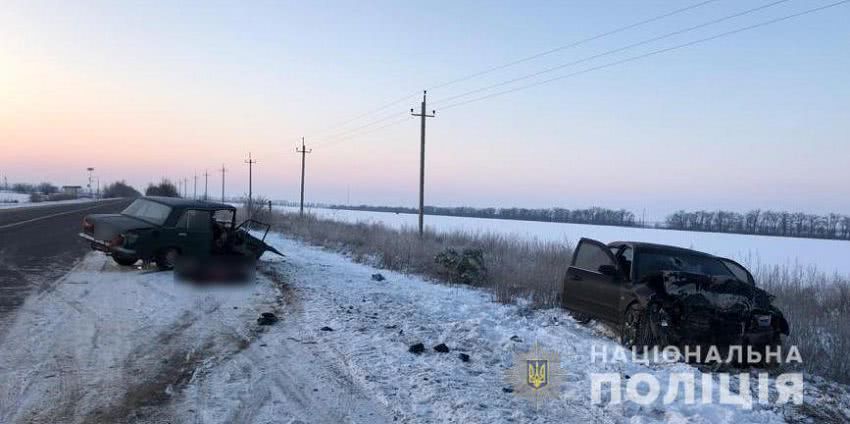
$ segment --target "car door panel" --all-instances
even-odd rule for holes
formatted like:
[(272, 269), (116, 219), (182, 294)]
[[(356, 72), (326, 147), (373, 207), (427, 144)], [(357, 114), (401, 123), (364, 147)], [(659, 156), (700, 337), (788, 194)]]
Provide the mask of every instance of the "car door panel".
[(582, 238), (577, 245), (573, 257), (572, 264), (568, 269), (565, 277), (562, 298), (566, 307), (599, 319), (610, 321), (617, 319), (614, 315), (614, 306), (619, 300), (619, 279), (612, 275), (607, 275), (600, 272), (601, 267), (607, 265), (616, 268), (616, 261), (607, 246), (598, 241)]

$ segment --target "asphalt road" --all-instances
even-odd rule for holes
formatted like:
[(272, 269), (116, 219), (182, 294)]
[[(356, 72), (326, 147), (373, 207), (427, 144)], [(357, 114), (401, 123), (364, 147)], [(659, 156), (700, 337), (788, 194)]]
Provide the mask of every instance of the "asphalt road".
[(130, 200), (118, 199), (105, 201), (7, 209), (0, 209), (0, 331), (10, 319), (11, 315), (31, 293), (45, 290), (50, 284), (70, 270), (90, 249), (87, 243), (76, 235), (81, 231), (81, 223), (84, 216), (94, 213), (117, 213), (129, 204)]

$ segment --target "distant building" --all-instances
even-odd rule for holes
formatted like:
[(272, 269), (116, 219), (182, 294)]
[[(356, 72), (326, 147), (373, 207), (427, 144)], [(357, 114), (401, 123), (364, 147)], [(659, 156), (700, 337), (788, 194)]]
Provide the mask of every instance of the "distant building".
[(79, 196), (80, 192), (82, 191), (82, 187), (80, 186), (68, 186), (66, 185), (61, 188), (63, 193), (75, 196)]

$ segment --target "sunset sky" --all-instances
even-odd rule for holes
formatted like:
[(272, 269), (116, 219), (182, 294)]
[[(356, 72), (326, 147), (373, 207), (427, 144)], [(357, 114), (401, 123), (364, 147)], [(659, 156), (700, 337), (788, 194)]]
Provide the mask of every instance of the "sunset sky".
[[(210, 193), (220, 193), (220, 166), (226, 165), (228, 196), (247, 192), (247, 152), (259, 160), (254, 172), (255, 192), (276, 199), (298, 199), (300, 156), (294, 151), (302, 135), (308, 138), (307, 201), (415, 206), (418, 186), (419, 122), (413, 118), (371, 133), (394, 118), (365, 128), (361, 137), (342, 138), (335, 135), (418, 107), (423, 89), (701, 2), (694, 1), (284, 1), (280, 2), (148, 1), (0, 1), (0, 175), (13, 181), (85, 184), (85, 167), (94, 167), (102, 183), (122, 178), (139, 188), (162, 177), (180, 179), (210, 171)], [(680, 208), (767, 208), (850, 213), (850, 3), (719, 39), (444, 110), (442, 99), (774, 2), (717, 0), (683, 13), (428, 92), (438, 116), (428, 121), (426, 204), (439, 205), (506, 206), (623, 207), (655, 216)], [(789, 0), (753, 13), (458, 100), (464, 100), (725, 32), (837, 1)], [(363, 115), (404, 96), (410, 97), (368, 116)]]

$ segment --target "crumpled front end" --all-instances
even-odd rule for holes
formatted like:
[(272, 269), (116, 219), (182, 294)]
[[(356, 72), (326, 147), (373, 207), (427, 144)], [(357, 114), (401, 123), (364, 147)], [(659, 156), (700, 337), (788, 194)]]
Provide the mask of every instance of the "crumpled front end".
[(661, 291), (658, 297), (661, 302), (663, 315), (660, 324), (668, 334), (670, 340), (688, 344), (708, 343), (726, 345), (768, 345), (776, 342), (781, 334), (789, 334), (788, 325), (780, 311), (771, 305), (770, 296), (764, 291), (752, 285), (733, 278), (707, 276), (703, 275), (672, 271), (662, 273), (660, 277)]

